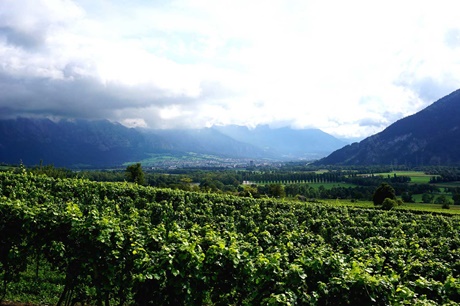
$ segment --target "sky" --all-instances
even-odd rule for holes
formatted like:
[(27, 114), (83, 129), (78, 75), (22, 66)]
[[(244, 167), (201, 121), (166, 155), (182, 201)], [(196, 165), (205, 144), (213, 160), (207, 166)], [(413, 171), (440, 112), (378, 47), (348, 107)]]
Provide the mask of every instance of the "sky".
[(337, 137), (362, 138), (378, 132), (399, 119), (413, 114), (460, 87), (460, 2), (441, 0), (436, 1), (312, 0), (130, 0), (0, 0), (0, 118), (29, 117), (100, 119), (107, 119), (127, 125), (154, 128), (197, 128), (233, 124), (255, 127), (260, 124), (268, 124), (273, 127), (318, 128)]

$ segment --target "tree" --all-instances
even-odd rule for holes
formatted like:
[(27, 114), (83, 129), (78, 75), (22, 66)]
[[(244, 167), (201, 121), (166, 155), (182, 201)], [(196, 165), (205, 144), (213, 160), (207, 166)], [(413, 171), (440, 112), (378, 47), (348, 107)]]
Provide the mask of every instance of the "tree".
[(396, 198), (395, 191), (393, 187), (387, 183), (382, 183), (375, 191), (373, 195), (373, 199), (374, 205), (382, 205), (385, 199), (389, 198), (390, 199), (395, 200)]
[(140, 185), (145, 185), (146, 181), (145, 180), (144, 172), (143, 171), (140, 163), (136, 163), (136, 164), (131, 165), (126, 168), (126, 175), (129, 181), (136, 183)]
[(456, 193), (455, 194), (454, 193), (452, 197), (454, 204), (455, 205), (460, 205), (460, 193)]
[(445, 195), (444, 194), (440, 195), (436, 198), (434, 202), (437, 204), (451, 204), (451, 200)]
[(411, 193), (407, 192), (404, 192), (401, 196), (403, 202), (406, 203), (413, 203), (414, 201), (414, 200)]
[(278, 183), (276, 184), (269, 184), (268, 187), (268, 195), (272, 197), (278, 198), (286, 196), (285, 195), (284, 185)]
[(434, 195), (432, 194), (424, 193), (422, 196), (422, 202), (425, 203), (432, 203), (434, 199)]

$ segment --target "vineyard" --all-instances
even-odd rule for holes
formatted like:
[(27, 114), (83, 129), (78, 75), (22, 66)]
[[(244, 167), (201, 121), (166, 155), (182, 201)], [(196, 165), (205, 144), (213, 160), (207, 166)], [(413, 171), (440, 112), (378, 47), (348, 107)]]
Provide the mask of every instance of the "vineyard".
[(11, 296), (9, 292), (24, 281), (25, 272), (32, 270), (38, 276), (43, 269), (55, 273), (58, 277), (42, 280), (62, 289), (52, 304), (63, 305), (87, 304), (96, 305), (376, 305), (457, 305), (460, 301), (460, 221), (459, 217), (397, 211), (388, 211), (266, 199), (258, 199), (145, 187), (129, 183), (99, 183), (81, 179), (57, 179), (25, 172), (21, 174), (0, 173), (0, 299)]

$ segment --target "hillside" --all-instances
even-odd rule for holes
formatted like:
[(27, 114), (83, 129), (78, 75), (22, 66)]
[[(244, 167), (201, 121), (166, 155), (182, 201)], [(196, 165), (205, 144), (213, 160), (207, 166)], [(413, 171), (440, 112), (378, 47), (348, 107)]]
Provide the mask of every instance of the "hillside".
[(144, 138), (139, 132), (108, 121), (84, 121), (80, 120), (55, 122), (47, 119), (33, 119), (19, 118), (15, 120), (6, 120), (0, 121), (0, 162), (16, 164), (22, 162), (27, 165), (35, 165), (42, 161), (46, 163), (51, 163), (57, 166), (106, 166), (117, 165), (124, 161), (135, 160), (143, 158), (146, 151), (150, 150), (152, 144), (146, 143)]
[(358, 143), (354, 143), (336, 151), (317, 162), (318, 164), (365, 165), (390, 164), (404, 164), (412, 166), (431, 165), (460, 165), (460, 89), (442, 98), (426, 108), (415, 114), (402, 119), (391, 125), (383, 131), (367, 138)]

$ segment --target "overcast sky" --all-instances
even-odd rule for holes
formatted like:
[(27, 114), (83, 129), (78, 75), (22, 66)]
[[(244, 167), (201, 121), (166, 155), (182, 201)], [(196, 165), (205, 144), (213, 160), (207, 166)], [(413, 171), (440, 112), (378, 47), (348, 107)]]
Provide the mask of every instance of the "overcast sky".
[(400, 118), (414, 113), (460, 87), (460, 1), (450, 1), (296, 0), (179, 0), (175, 1), (149, 0), (0, 0), (0, 117), (41, 116), (52, 118), (66, 118), (111, 119), (131, 126), (138, 125), (156, 128), (187, 127), (201, 127), (222, 124), (288, 126), (296, 128), (317, 128), (340, 137), (364, 137), (379, 131)]

